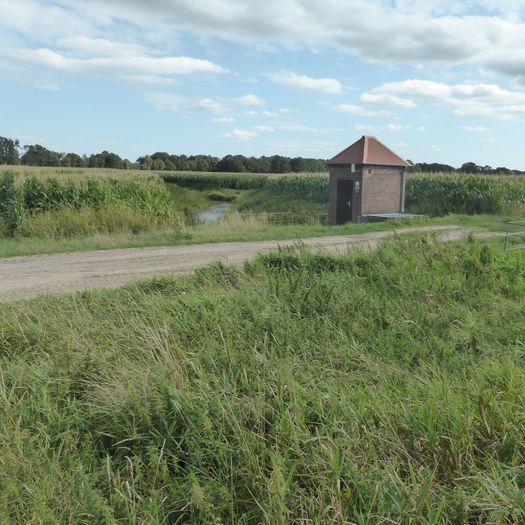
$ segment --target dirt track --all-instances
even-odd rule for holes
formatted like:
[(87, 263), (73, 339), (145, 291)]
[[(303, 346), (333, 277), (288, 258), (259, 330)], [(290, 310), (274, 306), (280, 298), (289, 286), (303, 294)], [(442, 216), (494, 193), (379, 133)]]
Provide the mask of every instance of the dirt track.
[[(178, 275), (187, 274), (214, 261), (221, 260), (234, 264), (242, 263), (258, 254), (273, 250), (280, 246), (293, 245), (296, 241), (278, 241), (236, 242), (165, 247), (120, 249), (19, 257), (0, 259), (0, 301), (4, 302), (33, 297), (44, 294), (65, 294), (78, 290), (115, 287), (132, 281), (160, 275)], [(477, 232), (471, 229), (448, 226), (401, 228), (394, 230), (353, 235), (307, 238), (300, 241), (313, 249), (331, 252), (345, 252), (350, 249), (372, 249), (383, 239), (396, 233), (400, 234), (414, 232), (435, 232), (440, 240), (448, 241), (466, 238), (470, 233), (483, 237), (501, 235), (488, 232)]]

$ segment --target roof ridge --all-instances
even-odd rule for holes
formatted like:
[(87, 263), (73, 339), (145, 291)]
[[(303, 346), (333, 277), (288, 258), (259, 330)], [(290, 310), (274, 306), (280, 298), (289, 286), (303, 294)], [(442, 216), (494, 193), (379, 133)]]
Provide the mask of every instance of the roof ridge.
[(366, 164), (368, 159), (368, 149), (369, 141), (371, 138), (375, 138), (375, 137), (363, 135), (364, 142), (363, 153), (363, 164)]
[(328, 165), (348, 165), (352, 164), (369, 165), (396, 166), (403, 167), (409, 166), (408, 162), (378, 139), (374, 136), (370, 135), (363, 135), (362, 137), (339, 153), (328, 161)]

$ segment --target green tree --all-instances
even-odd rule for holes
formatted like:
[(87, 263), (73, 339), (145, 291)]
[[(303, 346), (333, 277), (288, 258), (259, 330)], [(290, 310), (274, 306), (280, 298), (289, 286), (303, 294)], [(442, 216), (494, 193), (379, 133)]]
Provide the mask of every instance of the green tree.
[(61, 165), (61, 161), (63, 154), (48, 149), (38, 144), (36, 145), (28, 145), (24, 146), (25, 153), (21, 158), (21, 162), (23, 165), (42, 166), (48, 166), (57, 167)]
[(147, 156), (137, 158), (137, 162), (139, 163), (140, 169), (141, 170), (151, 170), (152, 168), (152, 159), (149, 155), (145, 155)]
[(462, 171), (466, 173), (475, 173), (479, 172), (483, 169), (482, 168), (473, 162), (466, 162), (461, 166), (460, 171)]
[(290, 159), (286, 157), (276, 155), (271, 158), (271, 173), (289, 173), (291, 170)]
[(118, 155), (105, 150), (100, 154), (104, 159), (104, 167), (114, 169), (124, 169), (124, 164), (123, 159)]
[(18, 140), (14, 139), (10, 139), (6, 137), (0, 137), (0, 164), (17, 165), (20, 163), (20, 157), (19, 152), (20, 144)]
[(166, 168), (166, 166), (163, 160), (159, 158), (156, 158), (152, 160), (152, 162), (151, 169), (160, 171), (161, 170), (165, 170)]
[(83, 158), (79, 155), (75, 153), (67, 153), (61, 160), (61, 165), (65, 167), (85, 167), (85, 162)]

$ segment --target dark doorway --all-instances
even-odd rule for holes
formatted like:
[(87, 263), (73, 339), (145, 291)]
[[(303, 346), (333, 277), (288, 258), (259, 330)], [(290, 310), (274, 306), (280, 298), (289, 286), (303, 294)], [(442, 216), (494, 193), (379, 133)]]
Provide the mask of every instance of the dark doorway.
[(353, 202), (353, 193), (354, 181), (341, 180), (337, 182), (336, 220), (336, 224), (343, 224), (352, 220)]

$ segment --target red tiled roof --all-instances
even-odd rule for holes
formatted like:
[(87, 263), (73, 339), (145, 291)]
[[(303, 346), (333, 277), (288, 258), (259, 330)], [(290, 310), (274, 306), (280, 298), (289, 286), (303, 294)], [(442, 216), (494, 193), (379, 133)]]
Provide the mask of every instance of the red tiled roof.
[(328, 161), (328, 165), (348, 165), (353, 164), (376, 165), (396, 166), (405, 167), (409, 166), (408, 162), (399, 156), (375, 137), (371, 136), (364, 136), (353, 144)]

